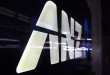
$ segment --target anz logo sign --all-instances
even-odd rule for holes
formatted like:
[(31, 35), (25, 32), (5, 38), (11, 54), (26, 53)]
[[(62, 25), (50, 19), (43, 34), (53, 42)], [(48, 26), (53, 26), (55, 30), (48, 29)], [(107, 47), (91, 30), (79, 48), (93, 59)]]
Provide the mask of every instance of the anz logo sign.
[[(63, 62), (67, 60), (67, 54), (66, 56), (68, 50), (69, 54), (69, 58), (72, 59), (82, 57), (82, 52), (79, 47), (80, 47), (80, 41), (78, 41), (75, 43), (73, 39), (72, 40), (72, 36), (74, 39), (75, 35), (74, 37), (74, 31), (78, 32), (78, 36), (77, 39), (81, 39), (82, 31), (82, 26), (76, 21), (71, 17), (70, 20), (70, 28), (69, 25), (68, 16), (64, 10), (62, 10), (61, 13), (61, 33), (59, 34), (62, 34), (66, 36), (67, 37), (59, 37), (58, 35), (54, 35), (49, 33), (33, 30), (33, 31), (28, 42), (22, 55), (16, 70), (18, 74), (19, 73), (20, 73), (32, 70), (36, 68), (40, 57), (41, 55), (42, 50), (48, 47), (43, 47), (45, 46), (43, 45), (48, 42), (45, 42), (48, 35), (49, 37), (49, 41), (50, 47), (47, 48), (51, 49), (50, 50), (50, 60), (51, 64), (54, 64), (59, 63), (60, 58), (59, 55), (59, 46), (61, 46), (61, 62)], [(56, 32), (58, 32), (58, 28), (57, 13), (57, 9), (56, 4), (51, 1), (47, 1), (44, 7), (36, 24), (36, 26), (50, 30)], [(59, 38), (61, 38), (61, 43), (58, 42)], [(75, 49), (75, 54), (74, 52)]]

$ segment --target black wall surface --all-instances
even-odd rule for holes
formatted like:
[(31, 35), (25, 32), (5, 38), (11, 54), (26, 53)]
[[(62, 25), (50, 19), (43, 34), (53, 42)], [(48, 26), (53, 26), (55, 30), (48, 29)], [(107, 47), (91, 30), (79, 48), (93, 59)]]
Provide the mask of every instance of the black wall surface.
[(109, 41), (110, 43), (110, 7), (109, 9), (110, 5), (110, 1), (109, 0), (105, 1), (106, 0), (101, 0), (102, 2), (102, 39), (103, 37), (102, 41), (102, 45), (103, 53), (102, 57), (103, 61), (103, 75), (110, 75), (110, 46)]
[[(102, 57), (104, 53), (102, 47), (103, 47), (102, 43), (103, 45), (102, 38), (103, 40), (102, 35), (103, 31), (104, 32), (103, 28), (104, 28), (102, 25), (102, 10), (103, 12), (101, 5), (102, 7), (103, 2), (101, 4), (101, 0), (86, 0), (91, 12), (91, 22), (92, 26), (91, 24), (92, 28), (92, 50), (93, 48), (92, 53), (92, 70), (95, 74), (96, 75), (102, 75), (102, 71), (103, 69), (102, 65), (104, 65)], [(103, 1), (105, 2), (107, 1), (105, 0)], [(109, 75), (108, 73), (107, 75)]]
[[(11, 14), (15, 16), (13, 17), (9, 17), (11, 16), (1, 13), (0, 16), (0, 39), (1, 37), (0, 44), (1, 44), (0, 49), (0, 75), (18, 75), (16, 72), (16, 68), (23, 52), (29, 38), (32, 32), (33, 26), (34, 24), (34, 27), (36, 23), (43, 8), (43, 7), (47, 0), (35, 0), (27, 1), (21, 0), (23, 1), (17, 0), (1, 0), (0, 3), (0, 7), (3, 7), (11, 10), (15, 13)], [(20, 75), (46, 75), (44, 74), (51, 75), (61, 74), (64, 75), (82, 75), (88, 72), (90, 72), (91, 68), (90, 64), (85, 60), (87, 59), (76, 59), (70, 60), (53, 65), (50, 64), (50, 54), (49, 50), (43, 50), (40, 58), (39, 63), (36, 69), (31, 71), (19, 74)], [(89, 9), (85, 0), (67, 0), (69, 1), (63, 0), (56, 0), (52, 1), (57, 5), (58, 13), (57, 11), (58, 17), (59, 32), (60, 32), (61, 26), (61, 10), (64, 10), (68, 15), (70, 21), (70, 17), (72, 17), (77, 21), (83, 26), (84, 24), (85, 18), (88, 22), (89, 28), (89, 36), (91, 39), (91, 13)], [(27, 21), (26, 21), (19, 19), (19, 14), (22, 14), (28, 17)], [(6, 45), (11, 45), (9, 44), (18, 45), (14, 47), (12, 47)], [(9, 39), (14, 39), (14, 40), (10, 42)], [(50, 40), (47, 37), (46, 41)], [(7, 13), (8, 12), (4, 11), (3, 12)], [(84, 35), (83, 33), (82, 36)], [(4, 10), (6, 10), (5, 8)], [(8, 9), (7, 11), (9, 11)], [(8, 38), (8, 42), (7, 40)], [(1, 11), (3, 10), (0, 10)], [(3, 40), (4, 39), (6, 40)]]

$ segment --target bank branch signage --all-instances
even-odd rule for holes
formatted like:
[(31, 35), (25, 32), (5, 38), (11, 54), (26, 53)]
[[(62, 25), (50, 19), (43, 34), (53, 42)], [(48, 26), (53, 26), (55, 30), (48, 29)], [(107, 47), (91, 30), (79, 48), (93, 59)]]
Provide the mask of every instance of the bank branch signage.
[[(78, 33), (77, 40), (81, 40), (82, 38), (81, 39), (82, 31), (82, 25), (81, 25), (71, 17), (69, 22), (68, 17), (68, 16), (66, 12), (63, 9), (61, 12), (61, 33), (59, 34), (62, 34), (66, 36), (67, 37), (59, 37), (59, 36), (48, 33), (35, 30), (33, 30), (29, 40), (22, 55), (17, 67), (16, 71), (18, 72), (16, 73), (20, 73), (32, 70), (36, 68), (40, 57), (43, 49), (46, 48), (50, 49), (50, 62), (51, 64), (55, 64), (59, 63), (60, 59), (62, 61), (60, 62), (65, 62), (67, 60), (67, 56), (66, 54), (68, 50), (69, 54), (69, 58), (71, 59), (78, 58), (82, 57), (82, 48), (86, 50), (87, 50), (87, 48), (81, 47), (80, 48), (80, 43), (82, 42), (78, 41), (75, 44), (74, 41), (76, 39), (71, 39), (75, 37), (74, 32), (75, 34), (75, 30)], [(57, 8), (56, 4), (51, 1), (47, 1), (44, 7), (36, 24), (36, 26), (46, 29), (48, 29), (55, 32), (58, 32), (58, 25), (57, 12)], [(61, 59), (59, 56), (59, 46), (61, 46)], [(49, 43), (51, 45), (48, 47), (44, 47), (44, 45), (45, 43)], [(49, 42), (45, 42), (46, 40), (48, 35), (49, 37)], [(61, 38), (61, 42), (58, 41), (59, 38)], [(84, 32), (87, 34), (87, 31)], [(75, 50), (75, 54), (74, 56), (74, 52)], [(70, 23), (70, 27), (69, 25)]]

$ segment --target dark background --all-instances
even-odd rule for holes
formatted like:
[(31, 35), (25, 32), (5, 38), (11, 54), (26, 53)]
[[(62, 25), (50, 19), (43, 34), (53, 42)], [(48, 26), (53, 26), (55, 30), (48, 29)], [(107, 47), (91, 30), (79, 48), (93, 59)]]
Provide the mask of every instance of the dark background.
[[(34, 25), (35, 25), (38, 18), (43, 8), (43, 7), (47, 0), (27, 0), (29, 1), (21, 0), (1, 0), (0, 2), (0, 6), (1, 6), (11, 10), (16, 13), (11, 14), (15, 16), (13, 17), (11, 17), (4, 14), (0, 14), (0, 38), (7, 39), (15, 39), (14, 42), (0, 40), (0, 44), (1, 44), (4, 46), (0, 48), (0, 65), (1, 63), (0, 69), (1, 75), (17, 75), (16, 70), (17, 65), (23, 52), (29, 38), (32, 32), (33, 26)], [(43, 51), (40, 58), (39, 63), (36, 69), (28, 72), (22, 73), (19, 75), (37, 75), (35, 74), (42, 75), (46, 74), (49, 75), (53, 74), (72, 75), (83, 75), (90, 72), (91, 70), (91, 66), (89, 62), (88, 63), (86, 59), (77, 59), (69, 60), (65, 62), (56, 64), (55, 65), (51, 65), (50, 62), (49, 50), (43, 50)], [(57, 15), (58, 13), (58, 20), (59, 30), (60, 32), (61, 24), (61, 10), (63, 10), (68, 14), (69, 20), (71, 16), (83, 26), (84, 24), (85, 19), (87, 19), (89, 26), (89, 36), (91, 39), (91, 13), (89, 9), (85, 0), (67, 0), (69, 1), (63, 0), (55, 0), (52, 2), (55, 2), (57, 6), (58, 10)], [(11, 44), (18, 45), (18, 46), (13, 48), (9, 46), (7, 46), (7, 44)], [(27, 17), (22, 16), (22, 18), (26, 20), (24, 20), (18, 19), (21, 18), (19, 15), (22, 14), (26, 16)], [(6, 14), (8, 10), (5, 9), (4, 13), (5, 12)], [(48, 39), (48, 37), (46, 41), (50, 40)], [(84, 35), (83, 33), (82, 36)]]
[(102, 60), (103, 66), (103, 75), (110, 75), (110, 43), (109, 45), (110, 39), (110, 1), (108, 0), (100, 0), (102, 1), (101, 5), (102, 4), (101, 8), (102, 6), (102, 55), (103, 53), (102, 57), (103, 61)]

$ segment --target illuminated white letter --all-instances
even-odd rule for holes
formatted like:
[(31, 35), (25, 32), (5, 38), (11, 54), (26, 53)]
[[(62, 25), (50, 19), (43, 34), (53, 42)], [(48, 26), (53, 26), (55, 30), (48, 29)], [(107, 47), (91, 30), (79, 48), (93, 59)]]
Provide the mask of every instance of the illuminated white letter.
[[(17, 67), (17, 73), (19, 73), (35, 69), (36, 65), (37, 66), (39, 59), (40, 56), (45, 42), (47, 35), (47, 33), (40, 32), (36, 31), (33, 31), (29, 40), (29, 42), (28, 42), (23, 54)], [(51, 1), (47, 1), (38, 20), (39, 21), (35, 24), (38, 26), (48, 29), (55, 31), (58, 31), (57, 24), (57, 8), (55, 4)], [(59, 59), (59, 57), (57, 55), (58, 55), (58, 50), (54, 51), (56, 50), (52, 50), (53, 48), (53, 45), (51, 45), (52, 47), (52, 49), (50, 49), (51, 51), (49, 52), (52, 53), (51, 56), (51, 64), (57, 63)], [(55, 36), (54, 35), (55, 39), (54, 40), (52, 35), (50, 35), (50, 41), (56, 42), (54, 41), (58, 42), (58, 38)], [(58, 47), (55, 48), (58, 49)], [(58, 57), (54, 57), (56, 56), (57, 56)]]
[[(75, 22), (75, 31), (79, 32), (78, 33), (78, 39), (81, 39), (82, 30), (82, 26), (76, 21)], [(80, 45), (80, 41), (77, 41), (76, 44), (75, 57), (76, 58), (78, 58), (82, 56), (82, 54), (81, 50), (76, 50), (78, 49)]]
[[(67, 40), (68, 47), (74, 47), (73, 41), (71, 39), (70, 29), (69, 26), (68, 17), (66, 13), (66, 11), (65, 13), (62, 9), (62, 31), (61, 29), (62, 34), (65, 34), (66, 36), (66, 42)], [(69, 55), (70, 59), (73, 59), (74, 58), (74, 54), (73, 50), (67, 50), (69, 51)], [(64, 61), (66, 57), (62, 57), (64, 56), (66, 55), (61, 55), (61, 59), (62, 58), (61, 61)], [(61, 51), (61, 52), (65, 52), (60, 54), (63, 54), (67, 52), (63, 51), (62, 50), (63, 50), (65, 49), (61, 49)], [(71, 26), (73, 23), (73, 21), (71, 21)], [(66, 43), (63, 41), (63, 38), (61, 42), (64, 43), (62, 42)], [(62, 46), (64, 45), (60, 45)], [(61, 48), (62, 48), (63, 47), (61, 47)]]

